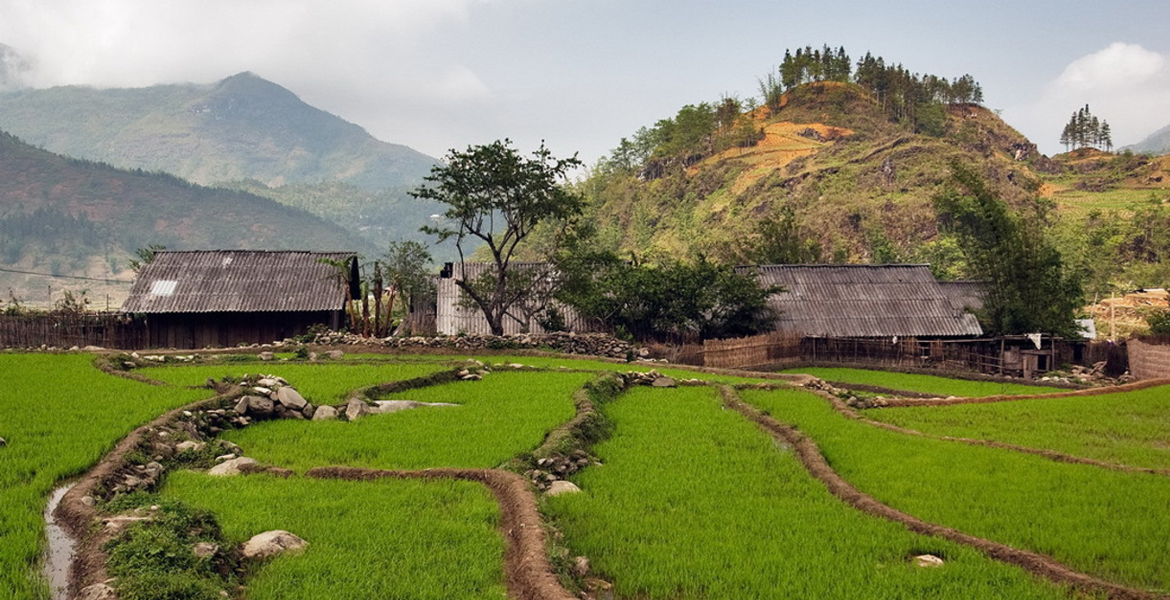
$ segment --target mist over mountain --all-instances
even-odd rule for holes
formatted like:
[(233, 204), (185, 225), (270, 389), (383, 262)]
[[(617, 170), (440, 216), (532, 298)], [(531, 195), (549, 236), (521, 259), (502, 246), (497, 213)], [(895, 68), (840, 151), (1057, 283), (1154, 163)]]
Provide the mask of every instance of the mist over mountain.
[(1156, 155), (1170, 154), (1170, 124), (1151, 134), (1141, 141), (1135, 144), (1123, 147), (1119, 150), (1129, 150), (1136, 153), (1144, 153)]

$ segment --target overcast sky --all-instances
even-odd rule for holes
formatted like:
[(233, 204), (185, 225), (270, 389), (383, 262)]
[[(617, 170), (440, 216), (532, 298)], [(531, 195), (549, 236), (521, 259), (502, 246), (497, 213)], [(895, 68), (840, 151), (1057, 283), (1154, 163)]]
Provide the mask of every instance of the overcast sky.
[(181, 82), (209, 83), (248, 70), (289, 88), (307, 102), (363, 126), (379, 139), (407, 145), (438, 158), (450, 149), (510, 136), (521, 149), (533, 149), (544, 138), (558, 156), (578, 152), (590, 164), (640, 127), (672, 115), (684, 104), (718, 100), (723, 95), (758, 96), (757, 79), (776, 68), (787, 47), (842, 45), (855, 60), (869, 50), (914, 71), (952, 77), (970, 73), (983, 85), (986, 103), (1049, 154), (1060, 151), (1056, 138), (1073, 111), (1085, 104), (1111, 124), (1115, 145), (1129, 144), (1170, 123), (1170, 0), (955, 2), (945, 0), (887, 2), (615, 0), (0, 0), (0, 40), (31, 60), (20, 76), (25, 84), (37, 87), (72, 84), (119, 87)]

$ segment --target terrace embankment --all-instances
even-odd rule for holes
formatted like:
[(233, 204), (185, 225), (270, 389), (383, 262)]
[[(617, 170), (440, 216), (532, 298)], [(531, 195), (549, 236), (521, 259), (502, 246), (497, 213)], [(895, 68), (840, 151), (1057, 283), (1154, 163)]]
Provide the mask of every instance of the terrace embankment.
[(1013, 564), (1058, 583), (1066, 584), (1090, 594), (1104, 594), (1115, 600), (1145, 600), (1168, 597), (1111, 583), (1073, 570), (1049, 557), (967, 534), (951, 528), (927, 522), (893, 508), (858, 490), (833, 470), (815, 442), (793, 427), (780, 422), (742, 401), (730, 386), (719, 386), (724, 404), (742, 414), (773, 436), (794, 448), (798, 458), (811, 475), (822, 482), (832, 494), (857, 509), (872, 515), (900, 523), (915, 533), (937, 536), (972, 547), (997, 560)]
[(514, 473), (489, 469), (430, 469), (414, 471), (365, 469), (348, 467), (322, 467), (309, 470), (305, 475), (312, 478), (364, 481), (386, 478), (411, 479), (455, 479), (479, 482), (489, 488), (499, 502), (502, 520), (501, 527), (507, 542), (505, 557), (505, 581), (511, 597), (517, 600), (570, 600), (576, 597), (560, 585), (547, 557), (547, 538), (540, 516), (535, 495), (524, 478)]

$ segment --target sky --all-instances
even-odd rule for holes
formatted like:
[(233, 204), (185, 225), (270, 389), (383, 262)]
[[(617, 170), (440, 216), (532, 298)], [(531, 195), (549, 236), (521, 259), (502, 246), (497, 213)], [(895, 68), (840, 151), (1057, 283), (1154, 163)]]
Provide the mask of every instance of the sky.
[(247, 70), (290, 89), (308, 103), (366, 128), (373, 136), (441, 158), (448, 150), (510, 137), (519, 149), (535, 149), (543, 140), (558, 157), (576, 153), (590, 165), (639, 128), (675, 114), (681, 106), (733, 96), (743, 99), (758, 95), (758, 80), (778, 67), (786, 48), (844, 46), (854, 61), (868, 51), (914, 71), (953, 78), (968, 73), (983, 85), (985, 104), (1050, 155), (1060, 151), (1059, 132), (1076, 109), (1089, 103), (1092, 113), (1109, 122), (1116, 146), (1134, 143), (1170, 123), (1170, 4), (1167, 0), (954, 2), (949, 0), (799, 2), (751, 0), (1, 0), (0, 41), (20, 54), (0, 62), (0, 86), (90, 85), (100, 87), (134, 87), (183, 82), (210, 83)]

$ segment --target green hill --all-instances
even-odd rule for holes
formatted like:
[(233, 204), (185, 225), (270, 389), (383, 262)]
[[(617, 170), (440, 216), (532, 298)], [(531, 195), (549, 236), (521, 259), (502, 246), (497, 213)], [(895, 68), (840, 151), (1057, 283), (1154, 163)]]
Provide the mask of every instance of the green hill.
[[(160, 243), (172, 249), (214, 248), (352, 250), (371, 256), (379, 250), (361, 237), (309, 213), (252, 194), (195, 185), (171, 175), (117, 169), (107, 165), (64, 157), (28, 145), (8, 134), (0, 133), (0, 291), (26, 301), (45, 304), (48, 290), (65, 288), (92, 290), (95, 297), (111, 293), (115, 309), (128, 287), (123, 283), (133, 278), (126, 266), (135, 249)], [(98, 281), (60, 279), (12, 272), (20, 271), (116, 280), (108, 284)]]
[(208, 85), (186, 84), (127, 89), (101, 89), (71, 86), (0, 93), (0, 128), (38, 147), (67, 156), (106, 163), (121, 168), (170, 173), (199, 184), (242, 188), (309, 211), (360, 233), (379, 245), (398, 238), (417, 238), (417, 230), (435, 207), (410, 198), (404, 191), (420, 183), (436, 160), (404, 146), (381, 142), (356, 125), (304, 103), (291, 91), (248, 72)]
[(1039, 153), (1035, 145), (989, 110), (972, 102), (919, 103), (916, 119), (892, 117), (889, 98), (879, 98), (867, 88), (850, 82), (820, 81), (798, 85), (760, 108), (724, 98), (720, 103), (691, 105), (626, 139), (578, 186), (589, 202), (588, 221), (598, 227), (597, 243), (606, 249), (637, 253), (649, 259), (705, 256), (728, 262), (764, 261), (754, 252), (769, 234), (791, 239), (790, 260), (809, 262), (927, 262), (943, 277), (967, 276), (955, 242), (941, 233), (931, 200), (947, 184), (952, 160), (975, 166), (1008, 204), (1050, 206), (1049, 220), (1068, 267), (1083, 273), (1089, 294), (1102, 293), (1119, 280), (1130, 286), (1164, 286), (1170, 277), (1170, 161), (1083, 151), (1050, 158)]
[(1135, 144), (1121, 148), (1122, 151), (1128, 150), (1137, 153), (1143, 153), (1157, 155), (1161, 155), (1170, 154), (1170, 125), (1168, 125), (1151, 134), (1141, 141)]

